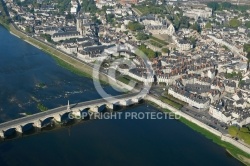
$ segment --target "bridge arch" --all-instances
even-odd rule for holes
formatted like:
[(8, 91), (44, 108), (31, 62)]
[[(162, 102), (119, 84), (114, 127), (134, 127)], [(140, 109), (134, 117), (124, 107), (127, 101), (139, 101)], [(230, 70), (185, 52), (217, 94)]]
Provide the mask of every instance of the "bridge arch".
[(81, 119), (85, 118), (89, 115), (90, 107), (81, 107), (83, 108), (73, 109), (72, 110), (72, 111), (69, 116), (70, 119)]
[(103, 112), (106, 110), (106, 104), (102, 104), (100, 105), (96, 105), (90, 108), (90, 112), (91, 111), (96, 113)]
[(16, 131), (20, 133), (22, 133), (30, 130), (34, 128), (34, 122), (31, 122), (21, 125), (15, 127)]
[[(72, 112), (66, 112), (62, 114), (59, 114), (58, 118), (60, 115), (60, 119), (56, 119), (57, 122), (65, 122), (65, 123), (69, 121), (69, 120), (73, 120), (69, 118), (69, 114)], [(55, 117), (54, 116), (54, 118), (55, 118)]]
[(39, 119), (41, 123), (41, 127), (44, 127), (49, 125), (53, 122), (51, 121), (55, 118), (53, 116), (49, 116), (42, 119)]
[(16, 134), (16, 128), (14, 127), (10, 127), (12, 128), (9, 128), (1, 132), (1, 137), (4, 138), (12, 136)]
[[(57, 119), (60, 123), (65, 115), (67, 118), (67, 114), (76, 111), (78, 111), (80, 115), (82, 112), (87, 110), (86, 108), (89, 107), (88, 110), (100, 112), (104, 111), (107, 107), (112, 109), (113, 108), (117, 106), (115, 105), (124, 106), (122, 105), (127, 106), (131, 101), (136, 102), (142, 99), (142, 97), (136, 96), (134, 96), (139, 94), (135, 93), (134, 93), (132, 94), (118, 95), (117, 98), (111, 100), (110, 102), (106, 101), (106, 100), (110, 100), (110, 97), (105, 100), (101, 99), (94, 100), (96, 101), (90, 101), (79, 103), (70, 108), (70, 106), (68, 102), (68, 107), (64, 106), (60, 107), (50, 110), (18, 119), (12, 120), (14, 121), (5, 122), (0, 124), (0, 136), (3, 137), (9, 132), (22, 132), (24, 128), (30, 124), (34, 124), (32, 125), (37, 128), (41, 128), (51, 124), (52, 120)], [(144, 97), (146, 95), (140, 95)]]

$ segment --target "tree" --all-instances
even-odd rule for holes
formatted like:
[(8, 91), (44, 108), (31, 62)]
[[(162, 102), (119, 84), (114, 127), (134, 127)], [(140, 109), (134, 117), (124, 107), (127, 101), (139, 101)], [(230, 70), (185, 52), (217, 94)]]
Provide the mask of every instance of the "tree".
[[(249, 70), (250, 64), (250, 48), (249, 51), (247, 54), (248, 61), (247, 62), (247, 70)], [(245, 45), (244, 44), (244, 46), (245, 46)], [(245, 49), (245, 48), (244, 47), (244, 49)]]
[(152, 3), (152, 1), (144, 5), (143, 4), (135, 6), (136, 9), (140, 11), (143, 15), (154, 14), (167, 14), (166, 7), (165, 9), (164, 5), (156, 5)]
[(162, 48), (162, 52), (164, 53), (168, 53), (169, 55), (170, 50), (167, 48)]
[(250, 21), (246, 21), (245, 24), (246, 27), (249, 28), (250, 28)]
[(178, 19), (174, 19), (173, 22), (173, 24), (176, 30), (178, 30), (180, 26), (180, 21)]
[(223, 9), (228, 9), (232, 7), (232, 4), (229, 2), (223, 2), (221, 5)]
[(94, 15), (92, 18), (92, 21), (95, 23), (100, 24), (98, 25), (102, 24), (101, 20), (99, 19)]
[(249, 51), (247, 55), (248, 61), (250, 61), (250, 53)]
[(193, 48), (197, 47), (196, 46), (197, 39), (195, 37), (191, 37), (187, 40), (193, 45)]
[(74, 16), (73, 15), (69, 13), (70, 14), (67, 14), (65, 18), (69, 20), (74, 18)]
[(206, 29), (211, 29), (212, 27), (212, 26), (210, 22), (208, 22), (205, 26)]
[(180, 23), (179, 21), (180, 27), (181, 28), (189, 28), (189, 21), (188, 17), (184, 16), (180, 18)]
[(196, 22), (191, 26), (191, 29), (198, 31), (196, 32), (201, 32), (201, 28), (199, 24)]
[(107, 14), (106, 19), (108, 23), (113, 23), (114, 21), (115, 15), (113, 14)]
[(96, 13), (98, 9), (96, 6), (95, 1), (93, 0), (82, 0), (82, 10), (85, 12)]
[(29, 26), (25, 27), (25, 32), (28, 33), (32, 33), (33, 32), (33, 28)]
[(57, 0), (58, 5), (57, 6), (58, 10), (59, 8), (59, 13), (61, 13), (61, 14), (68, 10), (69, 10), (70, 6), (70, 1), (72, 0)]
[(250, 51), (250, 44), (244, 44), (243, 49), (245, 52), (249, 53)]
[(231, 19), (229, 22), (229, 26), (235, 28), (239, 27), (241, 24), (241, 22), (235, 18)]
[(148, 48), (144, 45), (140, 45), (142, 46), (139, 46), (139, 50), (143, 51), (142, 52), (148, 56), (148, 58), (151, 58), (149, 59), (154, 58), (157, 56), (157, 53), (152, 50)]
[(51, 38), (51, 35), (47, 34), (40, 34), (40, 36), (49, 42), (53, 42)]
[(207, 6), (213, 9), (213, 11), (217, 11), (215, 10), (219, 9), (220, 6), (218, 2), (211, 2), (207, 3)]
[(142, 26), (139, 22), (136, 21), (132, 21), (134, 22), (129, 22), (128, 25), (128, 29), (130, 29), (132, 31), (143, 30), (145, 28), (143, 24)]
[(137, 33), (137, 37), (136, 35), (137, 40), (145, 40), (149, 39), (149, 35), (148, 35), (144, 33), (141, 32)]

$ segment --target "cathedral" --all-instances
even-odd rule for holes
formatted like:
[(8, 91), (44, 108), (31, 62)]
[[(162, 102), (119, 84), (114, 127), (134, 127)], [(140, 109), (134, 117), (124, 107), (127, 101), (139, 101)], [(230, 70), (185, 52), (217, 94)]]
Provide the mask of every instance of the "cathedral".
[[(138, 18), (138, 21), (145, 26), (145, 30), (154, 35), (155, 34), (164, 34), (171, 35), (171, 36), (175, 33), (175, 29), (173, 25), (165, 18), (158, 18), (157, 16), (153, 15), (149, 15)], [(167, 23), (168, 22), (170, 23)]]
[(175, 29), (173, 25), (171, 23), (169, 26), (165, 25), (149, 25), (145, 26), (145, 29), (149, 32), (154, 35), (155, 34), (164, 34), (171, 35), (171, 36), (175, 33)]
[(80, 35), (85, 36), (92, 33), (91, 26), (91, 24), (86, 17), (82, 16), (78, 16), (80, 17), (77, 17), (77, 23), (76, 28), (77, 26), (77, 31), (80, 32)]

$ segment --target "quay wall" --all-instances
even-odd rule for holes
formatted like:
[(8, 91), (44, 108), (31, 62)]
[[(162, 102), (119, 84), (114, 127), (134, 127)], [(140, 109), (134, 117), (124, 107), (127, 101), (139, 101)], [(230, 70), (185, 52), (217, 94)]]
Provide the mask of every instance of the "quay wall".
[(162, 102), (162, 101), (153, 97), (149, 95), (147, 95), (145, 99), (150, 101), (156, 104), (162, 108), (165, 109), (167, 109), (180, 116), (197, 125), (207, 130), (215, 135), (220, 137), (222, 141), (227, 142), (235, 146), (245, 152), (249, 154), (250, 154), (250, 148), (241, 143), (237, 141), (232, 138), (222, 134), (220, 131), (216, 130), (213, 128), (205, 124), (194, 118), (167, 104)]

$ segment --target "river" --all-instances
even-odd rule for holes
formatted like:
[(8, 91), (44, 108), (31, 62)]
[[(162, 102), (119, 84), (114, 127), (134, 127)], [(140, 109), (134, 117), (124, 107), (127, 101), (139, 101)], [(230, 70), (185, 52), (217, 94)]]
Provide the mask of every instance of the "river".
[[(125, 119), (124, 112), (152, 112), (159, 111), (155, 108), (144, 104), (124, 109), (121, 120), (109, 119), (93, 120), (47, 132), (42, 132), (38, 134), (10, 140), (0, 143), (0, 166), (10, 165), (11, 166), (20, 165), (24, 166), (39, 165), (114, 165), (206, 165), (208, 166), (213, 165), (241, 165), (241, 163), (227, 154), (225, 150), (200, 134), (194, 131), (177, 120), (165, 119), (143, 119), (139, 120), (131, 119)], [(22, 117), (21, 113), (26, 113), (30, 114), (38, 112), (37, 104), (41, 103), (48, 108), (52, 108), (67, 104), (67, 100), (73, 103), (99, 98), (101, 98), (95, 90), (91, 79), (78, 76), (57, 65), (54, 59), (45, 53), (27, 43), (12, 35), (6, 30), (0, 26), (0, 123), (15, 118)], [(109, 93), (115, 95), (120, 94), (109, 86), (105, 86), (105, 90)]]

